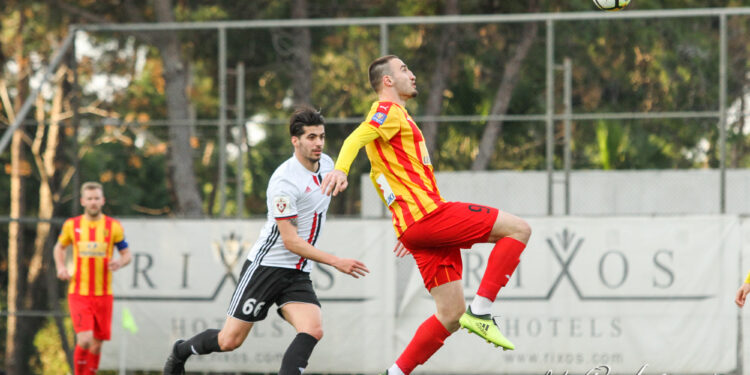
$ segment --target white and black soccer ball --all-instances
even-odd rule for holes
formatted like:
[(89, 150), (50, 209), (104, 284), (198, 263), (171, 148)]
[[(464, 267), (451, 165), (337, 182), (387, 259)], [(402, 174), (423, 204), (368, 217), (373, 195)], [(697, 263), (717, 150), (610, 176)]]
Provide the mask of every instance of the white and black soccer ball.
[(607, 11), (618, 11), (623, 9), (630, 4), (631, 0), (593, 0), (594, 3), (599, 9)]

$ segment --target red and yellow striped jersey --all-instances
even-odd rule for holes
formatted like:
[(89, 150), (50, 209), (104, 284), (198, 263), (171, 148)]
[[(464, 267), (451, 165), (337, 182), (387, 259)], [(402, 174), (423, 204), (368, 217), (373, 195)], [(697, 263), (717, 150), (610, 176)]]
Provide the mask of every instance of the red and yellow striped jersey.
[(93, 296), (112, 295), (112, 273), (108, 267), (109, 260), (112, 258), (114, 245), (124, 243), (124, 231), (119, 221), (102, 214), (100, 219), (96, 221), (89, 221), (82, 215), (66, 220), (57, 241), (63, 246), (72, 245), (75, 268), (69, 284), (69, 294), (76, 294), (84, 296)]
[(373, 127), (380, 136), (366, 145), (366, 151), (371, 164), (371, 178), (382, 199), (392, 213), (393, 224), (399, 237), (412, 224), (434, 210), (445, 202), (438, 190), (430, 160), (422, 133), (406, 110), (398, 104), (390, 102), (375, 102), (363, 123)]

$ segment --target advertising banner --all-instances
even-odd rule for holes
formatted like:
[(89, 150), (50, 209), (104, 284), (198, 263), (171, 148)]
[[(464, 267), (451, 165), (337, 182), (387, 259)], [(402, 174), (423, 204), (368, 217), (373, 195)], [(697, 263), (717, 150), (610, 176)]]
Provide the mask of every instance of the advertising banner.
[[(208, 328), (221, 329), (243, 263), (262, 226), (264, 221), (198, 220), (161, 221), (122, 220), (133, 257), (132, 263), (114, 275), (114, 291), (113, 340), (103, 345), (102, 368), (118, 369), (122, 364), (129, 369), (161, 369), (175, 340), (188, 338)], [(324, 337), (313, 353), (308, 372), (350, 372), (354, 369), (371, 372), (381, 368), (383, 359), (392, 356), (393, 319), (393, 300), (386, 291), (395, 290), (393, 259), (383, 256), (385, 248), (393, 247), (393, 231), (389, 222), (357, 220), (329, 222), (320, 235), (317, 247), (341, 257), (359, 259), (373, 272), (365, 278), (355, 279), (328, 266), (316, 264), (310, 275), (322, 307)], [(278, 316), (275, 305), (269, 311), (267, 319), (254, 325), (245, 343), (233, 352), (191, 357), (187, 368), (192, 371), (228, 371), (277, 372), (285, 350), (296, 334), (295, 329)], [(132, 317), (138, 332), (128, 331), (121, 323), (125, 309)]]
[[(599, 373), (665, 373), (696, 374), (725, 373), (737, 370), (738, 310), (732, 301), (744, 273), (740, 260), (743, 244), (748, 248), (750, 228), (737, 217), (724, 216), (648, 218), (631, 217), (571, 218), (557, 217), (528, 220), (534, 230), (519, 267), (492, 307), (499, 326), (518, 349), (504, 352), (462, 329), (451, 336), (431, 360), (416, 370), (423, 373), (508, 374), (582, 373), (600, 367)], [(114, 274), (115, 298), (112, 341), (103, 346), (102, 368), (160, 369), (175, 339), (187, 338), (208, 328), (221, 328), (243, 261), (262, 227), (263, 221), (203, 220), (123, 220), (123, 225), (134, 256), (132, 264)], [(410, 256), (400, 260), (391, 255), (396, 240), (389, 220), (353, 220), (329, 220), (317, 247), (337, 255), (362, 260), (372, 272), (363, 279), (355, 279), (324, 265), (315, 265), (311, 276), (322, 304), (324, 338), (315, 348), (307, 373), (379, 373), (392, 364), (422, 322), (435, 312), (435, 307)], [(294, 329), (277, 315), (274, 306), (265, 321), (256, 324), (242, 347), (234, 352), (191, 357), (187, 365), (190, 371), (276, 372), (285, 349), (295, 335)], [(463, 285), (467, 304), (472, 300), (493, 245), (483, 244), (463, 252)]]
[[(732, 301), (739, 281), (736, 263), (741, 239), (739, 220), (731, 217), (653, 218), (619, 218), (553, 218), (530, 221), (533, 233), (520, 265), (507, 287), (502, 290), (493, 308), (502, 331), (516, 346), (516, 350), (505, 352), (462, 330), (448, 338), (445, 345), (421, 370), (436, 373), (558, 373), (583, 374), (600, 366), (607, 366), (613, 374), (635, 374), (646, 365), (642, 373), (725, 373), (736, 369), (737, 327), (737, 308)], [(432, 301), (420, 285), (419, 275), (410, 278), (409, 293), (399, 305), (396, 329), (399, 347), (403, 347), (421, 321), (434, 309)], [(478, 286), (491, 246), (481, 244), (464, 254), (464, 288), (468, 304)]]

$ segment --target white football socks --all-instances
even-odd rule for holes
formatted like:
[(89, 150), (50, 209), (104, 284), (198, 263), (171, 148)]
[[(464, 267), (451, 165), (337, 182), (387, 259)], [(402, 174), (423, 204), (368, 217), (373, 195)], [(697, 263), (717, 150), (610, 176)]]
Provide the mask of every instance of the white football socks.
[(394, 363), (387, 371), (387, 375), (405, 375), (401, 369)]
[(491, 307), (493, 303), (490, 299), (477, 295), (476, 295), (470, 305), (471, 311), (474, 315), (485, 315), (491, 313)]

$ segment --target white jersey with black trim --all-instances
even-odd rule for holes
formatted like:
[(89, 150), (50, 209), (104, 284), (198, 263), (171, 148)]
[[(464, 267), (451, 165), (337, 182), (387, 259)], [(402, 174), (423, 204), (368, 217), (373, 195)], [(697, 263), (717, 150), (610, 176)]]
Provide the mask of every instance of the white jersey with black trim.
[(313, 172), (304, 167), (294, 156), (287, 160), (276, 169), (271, 177), (267, 191), (267, 204), (268, 210), (267, 221), (262, 230), (259, 237), (247, 257), (251, 261), (260, 265), (296, 269), (310, 273), (312, 266), (312, 262), (286, 249), (281, 238), (276, 221), (293, 219), (297, 221), (298, 234), (301, 238), (314, 246), (319, 238), (321, 228), (325, 221), (326, 214), (331, 198), (321, 192), (320, 185), (323, 177), (329, 172), (333, 170), (334, 164), (331, 158), (325, 154), (321, 154), (318, 172)]

